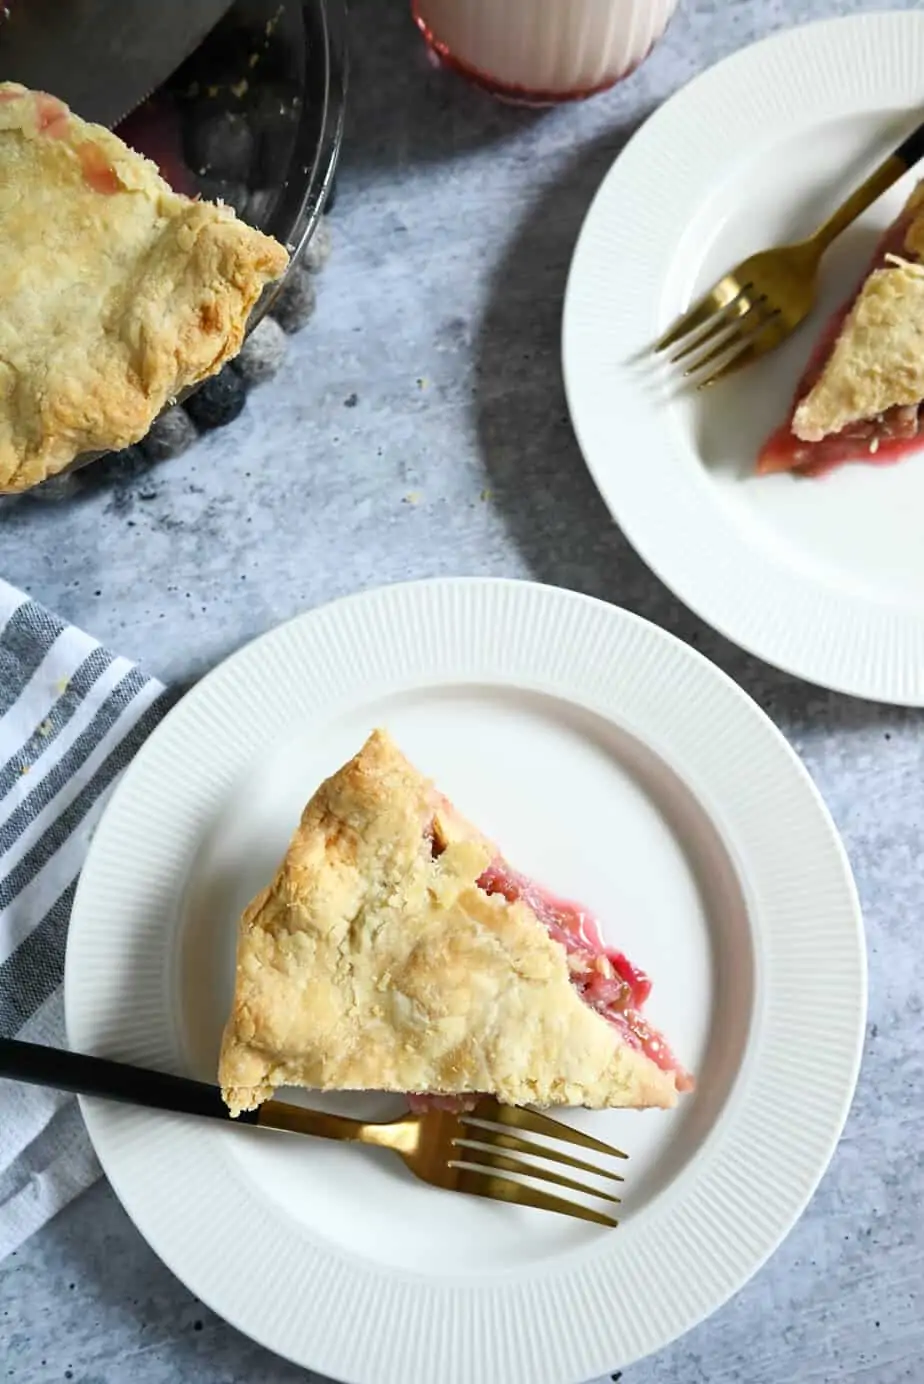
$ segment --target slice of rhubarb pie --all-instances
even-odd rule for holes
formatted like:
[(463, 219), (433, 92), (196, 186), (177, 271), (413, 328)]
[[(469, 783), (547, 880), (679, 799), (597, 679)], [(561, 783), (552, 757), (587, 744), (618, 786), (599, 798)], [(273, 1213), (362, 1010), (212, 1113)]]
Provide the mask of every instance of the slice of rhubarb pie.
[(375, 731), (357, 756), (321, 785), (309, 803), (274, 882), (253, 901), (240, 920), (234, 1005), (223, 1038), (219, 1077), (225, 1099), (233, 1114), (256, 1107), (280, 1086), (409, 1093), (415, 1107), (489, 1093), (510, 1104), (669, 1108), (693, 1082), (641, 1014), (651, 983), (618, 952), (606, 948), (591, 916), (512, 870), (489, 841), (465, 820), (405, 758), (384, 731)]
[(924, 182), (917, 188), (878, 246), (870, 271), (854, 297), (833, 316), (800, 381), (790, 418), (765, 444), (758, 458), (759, 474), (790, 470), (814, 476), (849, 461), (896, 462), (919, 445), (924, 424)]

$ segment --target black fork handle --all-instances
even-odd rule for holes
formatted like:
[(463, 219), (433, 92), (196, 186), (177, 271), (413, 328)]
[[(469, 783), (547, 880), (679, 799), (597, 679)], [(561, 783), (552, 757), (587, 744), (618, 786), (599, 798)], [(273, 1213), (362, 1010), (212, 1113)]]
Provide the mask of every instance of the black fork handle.
[(894, 156), (902, 161), (909, 170), (924, 156), (924, 122), (896, 149)]
[[(217, 1086), (106, 1059), (7, 1038), (0, 1038), (0, 1077), (7, 1079), (174, 1113), (189, 1114), (228, 1121), (231, 1117)], [(241, 1114), (234, 1123), (256, 1124), (258, 1111)]]
[(916, 164), (924, 155), (924, 124), (920, 124), (898, 147), (894, 152), (879, 165), (859, 187), (854, 190), (810, 239), (822, 254), (838, 236)]

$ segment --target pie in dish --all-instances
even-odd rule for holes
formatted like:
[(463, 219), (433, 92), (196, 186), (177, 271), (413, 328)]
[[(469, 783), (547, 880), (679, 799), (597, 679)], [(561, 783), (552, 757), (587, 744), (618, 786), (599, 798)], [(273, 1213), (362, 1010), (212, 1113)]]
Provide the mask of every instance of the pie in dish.
[(121, 448), (141, 439), (160, 410), (184, 388), (214, 373), (241, 348), (247, 317), (266, 283), (282, 275), (289, 259), (283, 246), (238, 220), (230, 208), (192, 200), (174, 192), (150, 163), (105, 129), (84, 122), (56, 98), (9, 83), (0, 83), (0, 282), (3, 286), (0, 319), (0, 492), (21, 491), (64, 469), (79, 453)]
[(918, 446), (924, 420), (924, 182), (916, 188), (899, 217), (882, 238), (868, 274), (854, 298), (836, 313), (817, 347), (800, 382), (790, 419), (765, 443), (758, 460), (758, 472), (796, 471), (814, 476), (848, 461), (895, 462)]
[(414, 1107), (488, 1093), (512, 1105), (667, 1108), (692, 1084), (663, 1039), (640, 1014), (651, 984), (623, 955), (604, 946), (592, 916), (576, 905), (556, 898), (508, 866), (491, 842), (469, 824), (404, 757), (385, 732), (376, 730), (356, 756), (322, 785), (307, 806), (276, 878), (245, 910), (239, 926), (235, 994), (221, 1049), (219, 1077), (225, 1101), (234, 1115), (257, 1106), (283, 1084), (326, 1090), (366, 1089), (408, 1093)]

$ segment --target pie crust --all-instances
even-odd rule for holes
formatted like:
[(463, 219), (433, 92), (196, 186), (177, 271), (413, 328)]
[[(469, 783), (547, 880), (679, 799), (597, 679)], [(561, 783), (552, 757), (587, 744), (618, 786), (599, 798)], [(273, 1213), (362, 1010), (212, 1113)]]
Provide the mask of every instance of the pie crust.
[(57, 99), (10, 83), (0, 83), (0, 281), (3, 285), (3, 309), (0, 315), (0, 492), (21, 491), (62, 470), (81, 453), (125, 447), (141, 439), (160, 410), (186, 387), (214, 373), (241, 348), (247, 317), (266, 283), (283, 275), (289, 258), (281, 244), (237, 220), (231, 208), (188, 199), (174, 192), (151, 164), (104, 128), (84, 122)]
[(256, 1107), (279, 1086), (294, 1085), (326, 1090), (369, 1089), (438, 1095), (485, 1092), (514, 1105), (670, 1107), (690, 1082), (677, 1063), (665, 1069), (627, 1039), (627, 1031), (584, 1002), (569, 973), (568, 954), (525, 901), (487, 892), (478, 882), (498, 859), (496, 848), (452, 808), (403, 756), (384, 731), (374, 732), (358, 755), (323, 784), (309, 803), (274, 882), (251, 903), (240, 921), (235, 994), (221, 1049), (219, 1079), (232, 1113)]

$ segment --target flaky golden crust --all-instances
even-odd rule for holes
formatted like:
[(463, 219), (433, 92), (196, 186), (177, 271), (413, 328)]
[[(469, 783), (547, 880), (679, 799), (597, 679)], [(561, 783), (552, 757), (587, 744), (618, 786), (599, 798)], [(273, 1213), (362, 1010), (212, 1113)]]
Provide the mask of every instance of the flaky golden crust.
[(141, 439), (160, 410), (184, 388), (214, 373), (240, 349), (247, 318), (265, 284), (283, 274), (289, 256), (277, 242), (237, 220), (231, 208), (193, 201), (173, 192), (154, 166), (105, 129), (84, 122), (55, 100), (0, 82), (0, 492), (21, 491), (60, 471), (82, 452), (121, 448)]
[[(221, 1051), (219, 1080), (232, 1112), (256, 1107), (280, 1085), (299, 1085), (325, 1090), (369, 1089), (450, 1094), (483, 1092), (510, 1104), (669, 1107), (676, 1101), (675, 1077), (623, 1043), (617, 1029), (584, 1003), (570, 982), (566, 955), (526, 904), (486, 895), (475, 883), (496, 854), (494, 847), (455, 812), (379, 730), (353, 760), (323, 784), (307, 806), (276, 879), (247, 908), (240, 923), (235, 996)], [(433, 820), (442, 851), (435, 859), (426, 832)]]
[(924, 189), (917, 187), (903, 213), (912, 217), (905, 232), (904, 249), (914, 262), (897, 258), (868, 276), (846, 320), (822, 375), (794, 412), (792, 431), (801, 441), (815, 442), (856, 422), (875, 418), (893, 407), (916, 405), (924, 398), (924, 270), (917, 261), (924, 258)]

